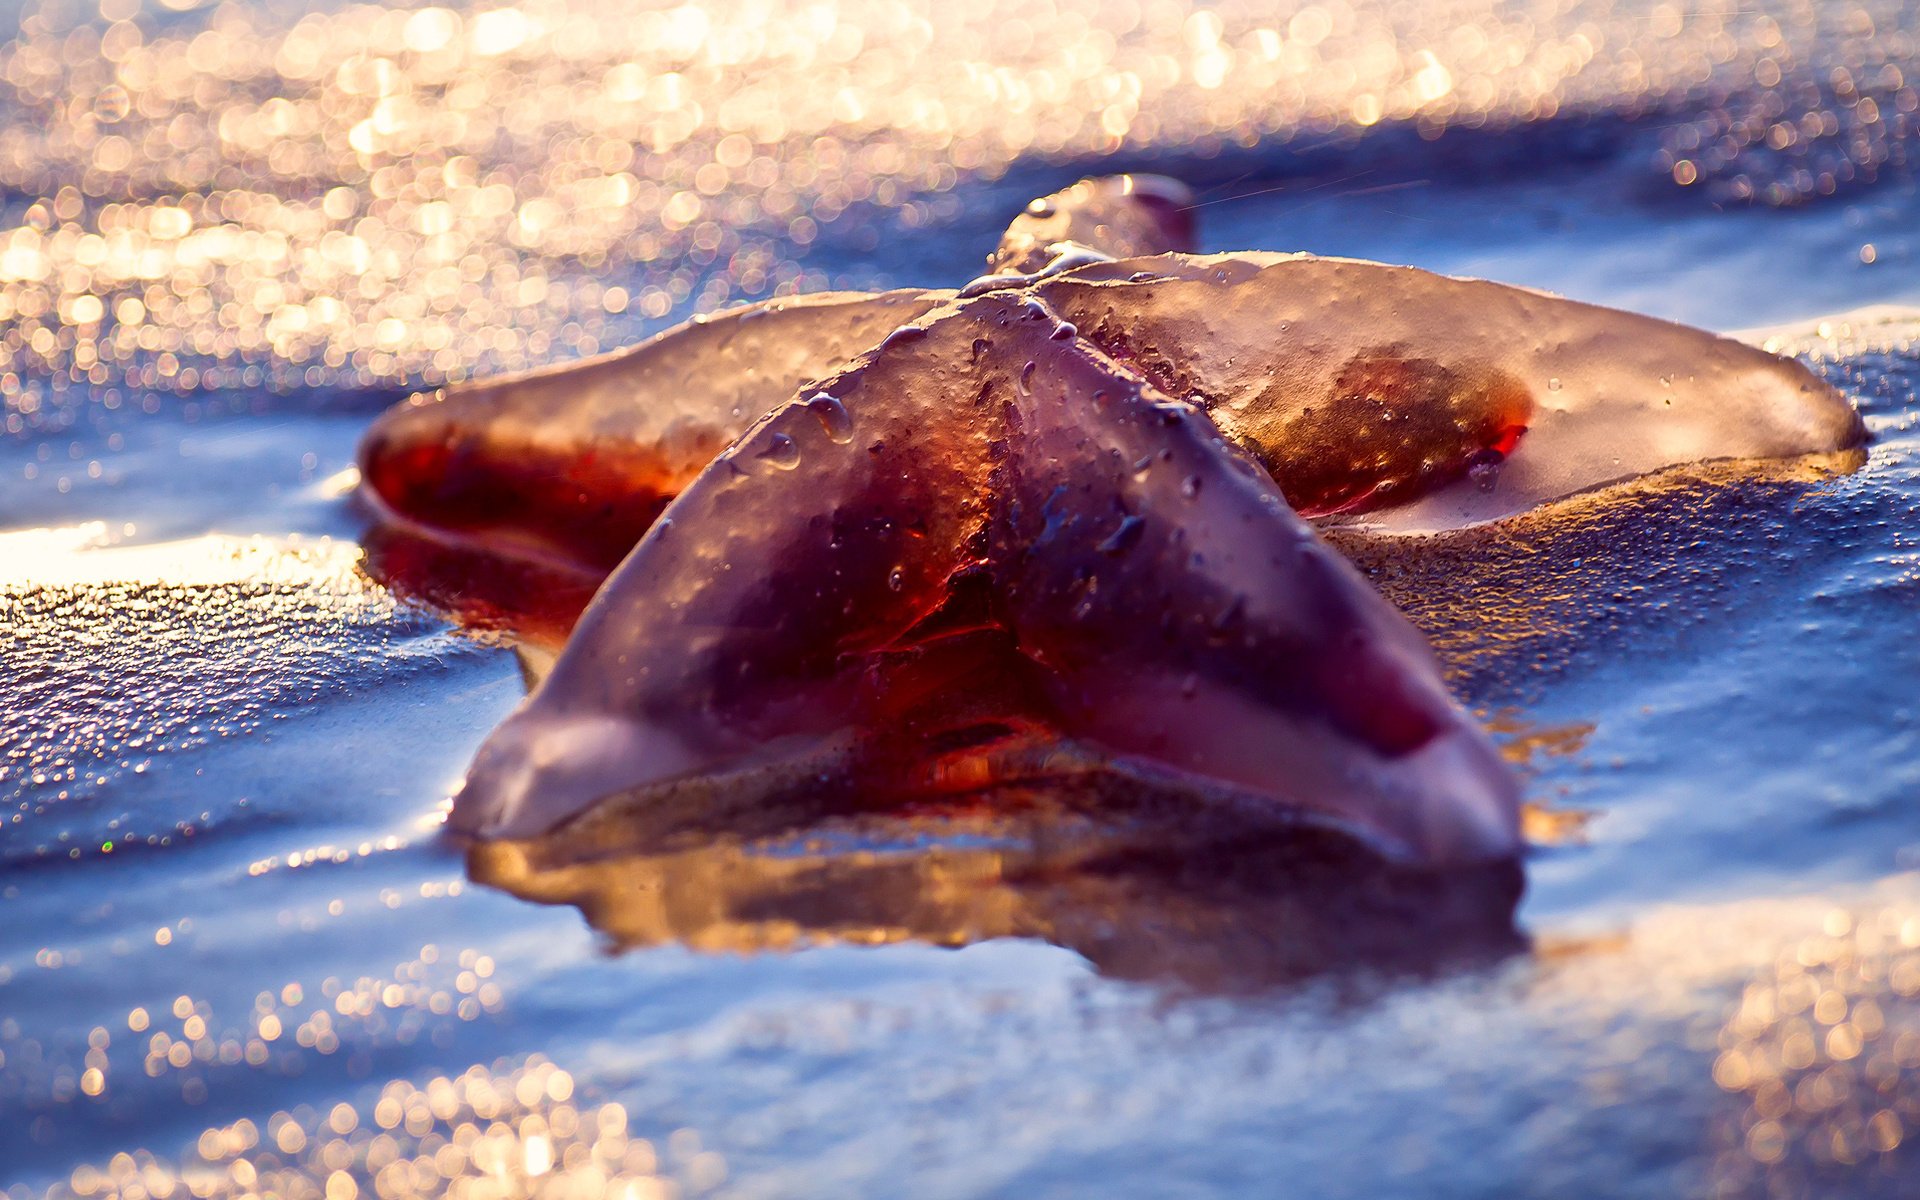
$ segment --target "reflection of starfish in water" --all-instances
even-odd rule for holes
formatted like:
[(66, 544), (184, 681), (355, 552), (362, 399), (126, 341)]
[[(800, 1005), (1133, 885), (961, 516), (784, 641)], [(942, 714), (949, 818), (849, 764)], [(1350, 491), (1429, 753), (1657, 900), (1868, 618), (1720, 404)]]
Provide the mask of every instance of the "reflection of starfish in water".
[[(1104, 975), (1157, 981), (1208, 992), (1258, 990), (1329, 972), (1387, 978), (1424, 975), (1502, 958), (1524, 944), (1511, 919), (1522, 881), (1519, 864), (1509, 861), (1474, 870), (1424, 870), (1385, 864), (1358, 843), (1329, 831), (1250, 824), (1195, 841), (1175, 805), (1157, 815), (1141, 811), (1135, 787), (1088, 776), (1065, 784), (995, 789), (992, 813), (906, 812), (811, 825), (801, 834), (759, 839), (715, 839), (665, 852), (610, 850), (603, 821), (534, 842), (504, 841), (476, 844), (468, 860), (474, 880), (538, 903), (575, 905), (616, 950), (676, 941), (706, 951), (763, 951), (830, 942), (865, 944), (912, 940), (953, 947), (1003, 937), (1039, 938), (1082, 954)], [(1130, 811), (1116, 821), (1114, 804)]]
[[(1688, 328), (1514, 288), (1363, 262), (1282, 254), (1189, 255), (1176, 186), (1125, 179), (1087, 182), (1033, 206), (1009, 230), (988, 276), (959, 291), (832, 295), (768, 302), (683, 326), (633, 350), (574, 367), (413, 400), (381, 418), (362, 449), (366, 485), (387, 516), (443, 545), (486, 548), (592, 583), (619, 562), (537, 693), (484, 745), (453, 811), (456, 827), (488, 837), (534, 836), (618, 796), (623, 821), (661, 846), (780, 821), (782, 795), (841, 807), (1093, 774), (1185, 796), (1194, 813), (1307, 817), (1352, 831), (1388, 856), (1432, 865), (1509, 858), (1519, 847), (1517, 786), (1476, 725), (1448, 698), (1423, 639), (1302, 518), (1412, 532), (1453, 528), (1685, 462), (1808, 455), (1858, 444), (1863, 430), (1850, 405), (1797, 364)], [(389, 543), (375, 567), (406, 584), (418, 540)], [(425, 590), (472, 608), (443, 581)]]

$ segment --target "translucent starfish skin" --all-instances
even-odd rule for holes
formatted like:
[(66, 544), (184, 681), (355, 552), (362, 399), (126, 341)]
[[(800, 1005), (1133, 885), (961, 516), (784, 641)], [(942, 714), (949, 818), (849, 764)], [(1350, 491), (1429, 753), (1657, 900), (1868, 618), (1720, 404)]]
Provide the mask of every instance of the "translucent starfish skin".
[[(550, 678), (485, 744), (454, 807), (455, 826), (485, 836), (522, 836), (548, 830), (610, 795), (755, 767), (770, 786), (812, 774), (825, 754), (851, 774), (883, 769), (886, 756), (923, 757), (930, 708), (1050, 730), (1113, 771), (1180, 780), (1221, 804), (1255, 799), (1347, 826), (1390, 855), (1437, 864), (1511, 856), (1518, 847), (1518, 789), (1476, 726), (1449, 700), (1421, 637), (1290, 510), (1269, 477), (1225, 441), (1203, 411), (1169, 399), (1016, 292), (953, 304), (805, 397), (772, 412), (685, 491), (590, 606)], [(1008, 655), (988, 698), (958, 695), (980, 677), (978, 654)], [(957, 638), (965, 654), (941, 654)]]
[(1085, 267), (1037, 285), (1037, 293), (1093, 339), (1169, 392), (1204, 404), (1224, 430), (1262, 460), (1296, 508), (1309, 515), (1365, 512), (1373, 525), (1407, 532), (1449, 529), (1513, 514), (1605, 484), (1703, 460), (1788, 458), (1858, 446), (1866, 430), (1848, 400), (1797, 362), (1690, 327), (1506, 285), (1357, 260), (1242, 252), (1209, 256), (1166, 255)]
[[(1442, 865), (1501, 859), (1519, 849), (1517, 787), (1478, 729), (1448, 698), (1422, 639), (1295, 515), (1401, 531), (1453, 529), (1657, 470), (1711, 458), (1791, 458), (1858, 445), (1864, 431), (1850, 404), (1798, 365), (1697, 330), (1510, 287), (1367, 262), (1278, 254), (1186, 255), (1179, 192), (1126, 180), (1077, 184), (1017, 218), (984, 277), (957, 293), (907, 292), (772, 302), (681, 327), (631, 351), (589, 364), (414, 401), (380, 419), (362, 451), (368, 490), (396, 522), (430, 530), (453, 556), (518, 555), (505, 609), (546, 597), (508, 625), (563, 637), (586, 591), (633, 549), (587, 609), (550, 676), (482, 748), (452, 814), (455, 827), (487, 837), (524, 837), (616, 812), (627, 844), (805, 821), (791, 803), (849, 805), (1089, 774), (1133, 779), (1221, 811), (1313, 815), (1404, 861)], [(443, 589), (465, 613), (486, 564)], [(1144, 256), (1103, 262), (1085, 241)], [(539, 561), (566, 573), (563, 588), (541, 580)]]
[(824, 377), (943, 300), (947, 293), (904, 290), (877, 294), (831, 293), (769, 301), (680, 326), (646, 342), (587, 362), (416, 396), (382, 415), (361, 443), (360, 458), (365, 490), (388, 518), (605, 574), (626, 554), (670, 500), (751, 423), (788, 398), (802, 381)]

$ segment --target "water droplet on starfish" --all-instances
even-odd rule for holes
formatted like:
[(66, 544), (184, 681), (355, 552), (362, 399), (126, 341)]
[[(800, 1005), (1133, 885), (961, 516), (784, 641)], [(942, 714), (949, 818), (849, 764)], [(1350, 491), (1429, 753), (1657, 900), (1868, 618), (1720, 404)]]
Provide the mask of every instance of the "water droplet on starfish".
[(781, 471), (792, 471), (800, 465), (802, 457), (800, 447), (792, 437), (784, 433), (774, 432), (769, 436), (766, 446), (755, 456), (758, 461), (763, 462)]
[(1491, 492), (1497, 484), (1504, 458), (1499, 452), (1490, 450), (1477, 454), (1468, 469), (1468, 475), (1473, 484), (1483, 492)]
[(836, 444), (844, 445), (850, 441), (854, 434), (853, 419), (845, 406), (837, 397), (821, 392), (814, 395), (807, 403), (808, 409), (819, 421), (829, 440)]
[(1244, 628), (1247, 610), (1247, 597), (1236, 595), (1228, 605), (1211, 620), (1210, 625), (1212, 633), (1219, 639), (1224, 641), (1236, 635)]
[(909, 324), (897, 328), (887, 335), (880, 343), (880, 349), (885, 349), (912, 341), (924, 336), (927, 330), (921, 325)]
[(1100, 552), (1110, 555), (1123, 554), (1139, 544), (1145, 532), (1146, 522), (1141, 516), (1131, 515), (1124, 518), (1115, 531), (1098, 546)]

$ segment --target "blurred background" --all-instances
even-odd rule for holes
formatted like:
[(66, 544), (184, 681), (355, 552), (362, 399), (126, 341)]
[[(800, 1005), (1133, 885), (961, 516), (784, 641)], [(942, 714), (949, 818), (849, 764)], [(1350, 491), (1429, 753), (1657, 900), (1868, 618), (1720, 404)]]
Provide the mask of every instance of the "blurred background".
[[(676, 6), (583, 3), (464, 8), (111, 0), (25, 6), (3, 61), (0, 383), (23, 421), (71, 390), (408, 386), (596, 352), (688, 312), (794, 290), (954, 277), (1008, 210), (1075, 170), (1152, 166), (1182, 174), (1213, 199), (1300, 179), (1319, 201), (1399, 187), (1401, 208), (1424, 206), (1414, 182), (1533, 176), (1551, 167), (1618, 159), (1625, 194), (1682, 207), (1810, 204), (1905, 176), (1917, 129), (1914, 14), (1902, 3), (1327, 3), (1033, 2), (962, 5), (770, 0)], [(1283, 248), (1300, 233), (1271, 219), (1257, 247)]]

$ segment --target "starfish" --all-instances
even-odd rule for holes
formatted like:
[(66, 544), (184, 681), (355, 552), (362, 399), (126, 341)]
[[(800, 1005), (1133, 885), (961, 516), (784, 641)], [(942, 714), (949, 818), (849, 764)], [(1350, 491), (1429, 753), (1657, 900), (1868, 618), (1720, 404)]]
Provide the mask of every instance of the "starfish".
[(1498, 284), (1349, 259), (1271, 253), (1195, 254), (1177, 183), (1122, 177), (1087, 181), (1033, 204), (1009, 228), (983, 277), (958, 290), (822, 295), (772, 301), (689, 323), (628, 351), (557, 370), (413, 398), (379, 419), (361, 449), (364, 486), (386, 518), (446, 545), (511, 557), (598, 588), (544, 682), (482, 745), (452, 811), (454, 828), (485, 838), (527, 838), (607, 811), (663, 848), (782, 819), (780, 797), (801, 794), (855, 807), (903, 795), (960, 795), (999, 783), (1097, 774), (1183, 797), (1197, 815), (1225, 810), (1336, 827), (1394, 860), (1441, 866), (1508, 859), (1520, 850), (1518, 784), (1482, 731), (1448, 694), (1425, 640), (1316, 531), (1334, 524), (1407, 534), (1463, 527), (1684, 463), (1811, 456), (1858, 445), (1865, 433), (1850, 403), (1798, 364), (1695, 329)]

